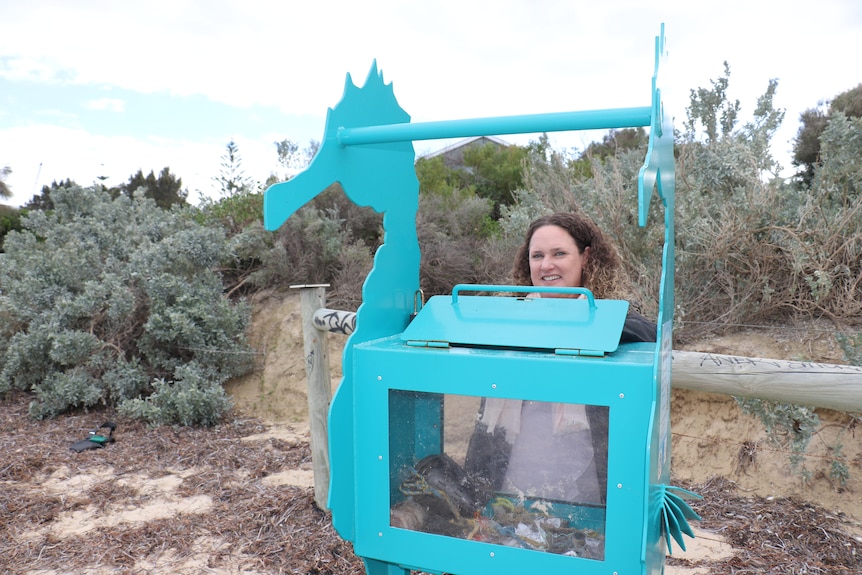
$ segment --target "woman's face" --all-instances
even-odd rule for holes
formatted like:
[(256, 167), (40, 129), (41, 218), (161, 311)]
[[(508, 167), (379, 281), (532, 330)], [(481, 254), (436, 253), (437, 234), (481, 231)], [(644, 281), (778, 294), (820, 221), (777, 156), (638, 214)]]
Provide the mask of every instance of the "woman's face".
[[(589, 246), (580, 254), (574, 239), (565, 229), (555, 225), (548, 225), (537, 228), (530, 239), (528, 255), (530, 266), (532, 285), (537, 286), (568, 287), (583, 287), (582, 276), (583, 269), (586, 264), (589, 252)], [(544, 297), (555, 297), (551, 294), (543, 294)]]

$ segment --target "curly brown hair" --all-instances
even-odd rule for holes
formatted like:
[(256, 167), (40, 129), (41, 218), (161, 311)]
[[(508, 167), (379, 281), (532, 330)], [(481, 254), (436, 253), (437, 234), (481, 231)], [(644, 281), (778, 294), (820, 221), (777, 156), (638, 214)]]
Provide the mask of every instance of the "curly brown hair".
[(529, 260), (529, 245), (533, 235), (538, 228), (551, 225), (560, 227), (567, 231), (573, 239), (580, 254), (589, 246), (590, 253), (582, 273), (583, 286), (591, 290), (596, 298), (605, 299), (626, 299), (629, 291), (626, 284), (619, 254), (615, 245), (607, 239), (595, 223), (583, 214), (558, 212), (541, 217), (531, 223), (527, 231), (524, 242), (517, 251), (512, 272), (515, 284), (525, 286), (532, 285)]

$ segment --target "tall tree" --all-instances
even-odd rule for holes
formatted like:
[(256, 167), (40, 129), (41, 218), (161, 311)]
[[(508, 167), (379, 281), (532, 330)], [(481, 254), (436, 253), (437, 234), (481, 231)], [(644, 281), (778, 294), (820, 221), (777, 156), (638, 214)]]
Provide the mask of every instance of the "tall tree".
[(594, 158), (603, 159), (614, 156), (619, 152), (629, 150), (646, 149), (648, 142), (648, 137), (646, 131), (641, 127), (636, 128), (614, 129), (608, 131), (603, 137), (601, 142), (593, 142), (588, 145), (583, 154), (583, 156)]
[(67, 178), (65, 181), (61, 180), (60, 182), (54, 181), (49, 186), (45, 184), (42, 188), (40, 194), (33, 196), (23, 207), (29, 210), (42, 211), (49, 211), (54, 209), (54, 204), (52, 198), (52, 193), (60, 189), (70, 189), (78, 186), (75, 182)]
[(310, 140), (308, 145), (305, 149), (300, 149), (299, 145), (288, 138), (278, 142), (274, 142), (277, 150), (278, 162), (287, 172), (287, 178), (291, 177), (294, 173), (308, 166), (318, 151), (321, 143), (315, 140)]
[(815, 173), (815, 168), (821, 163), (821, 137), (833, 115), (841, 113), (848, 118), (862, 117), (862, 82), (855, 87), (839, 94), (830, 101), (820, 101), (816, 107), (807, 109), (800, 114), (800, 126), (793, 145), (793, 165), (800, 169), (797, 174), (806, 186), (810, 185)]
[(174, 205), (182, 205), (186, 203), (187, 191), (182, 190), (182, 180), (171, 173), (169, 167), (164, 167), (157, 178), (152, 170), (146, 177), (140, 168), (137, 173), (131, 176), (128, 182), (120, 186), (119, 191), (130, 198), (138, 189), (144, 189), (144, 197), (153, 199), (160, 208), (167, 209)]
[(218, 184), (220, 194), (223, 197), (231, 197), (252, 191), (253, 181), (246, 177), (242, 168), (242, 162), (238, 146), (232, 139), (226, 146), (226, 150), (222, 157), (219, 176), (212, 179)]
[(506, 145), (480, 140), (476, 140), (451, 151), (449, 155), (439, 155), (429, 158), (419, 158), (416, 163), (416, 170), (422, 194), (431, 193), (448, 197), (466, 190), (478, 197), (490, 201), (493, 208), (493, 219), (499, 219), (502, 206), (510, 206), (514, 201), (514, 191), (523, 187), (523, 171), (524, 163), (532, 150), (536, 153), (545, 153), (542, 142), (528, 146)]
[(603, 137), (601, 142), (591, 142), (581, 154), (570, 162), (570, 166), (574, 173), (583, 177), (592, 177), (592, 164), (594, 160), (603, 161), (628, 151), (646, 149), (648, 145), (648, 135), (642, 127), (636, 128), (611, 129)]
[(690, 105), (687, 109), (687, 119), (683, 122), (687, 139), (693, 140), (698, 131), (698, 124), (700, 124), (706, 137), (706, 144), (715, 143), (721, 137), (729, 136), (736, 124), (740, 106), (739, 100), (730, 101), (727, 97), (727, 90), (729, 83), (730, 69), (729, 65), (725, 60), (724, 65), (724, 73), (722, 77), (710, 81), (712, 89), (700, 88), (690, 90)]
[(514, 201), (514, 191), (523, 187), (523, 167), (529, 153), (529, 148), (515, 145), (505, 146), (499, 146), (491, 144), (467, 148), (464, 153), (464, 163), (472, 177), (467, 180), (474, 185), (478, 196), (493, 201), (493, 214), (494, 219), (499, 219), (501, 206), (510, 206)]
[(5, 205), (0, 205), (0, 253), (3, 253), (4, 249), (3, 247), (6, 235), (11, 231), (18, 231), (22, 229), (22, 225), (21, 221), (22, 215), (22, 211), (13, 207)]
[(5, 181), (9, 175), (12, 171), (9, 166), (5, 166), (0, 169), (0, 198), (8, 199), (12, 197), (12, 193)]

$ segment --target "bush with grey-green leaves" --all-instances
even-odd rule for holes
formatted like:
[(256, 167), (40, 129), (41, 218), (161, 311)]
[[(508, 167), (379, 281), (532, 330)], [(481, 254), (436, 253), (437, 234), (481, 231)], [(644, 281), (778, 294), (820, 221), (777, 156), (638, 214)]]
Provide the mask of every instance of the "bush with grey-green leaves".
[(250, 307), (242, 302), (233, 302), (223, 295), (223, 284), (216, 270), (232, 257), (231, 243), (220, 228), (201, 226), (190, 217), (190, 208), (162, 210), (150, 199), (138, 196), (113, 198), (105, 189), (73, 186), (52, 191), (53, 211), (31, 211), (22, 221), (22, 230), (11, 232), (5, 239), (5, 253), (0, 256), (0, 395), (18, 389), (33, 393), (30, 412), (34, 418), (47, 418), (74, 409), (89, 409), (104, 405), (116, 407), (121, 413), (155, 423), (215, 425), (231, 406), (222, 384), (229, 378), (249, 372), (253, 355), (244, 336), (250, 317)]

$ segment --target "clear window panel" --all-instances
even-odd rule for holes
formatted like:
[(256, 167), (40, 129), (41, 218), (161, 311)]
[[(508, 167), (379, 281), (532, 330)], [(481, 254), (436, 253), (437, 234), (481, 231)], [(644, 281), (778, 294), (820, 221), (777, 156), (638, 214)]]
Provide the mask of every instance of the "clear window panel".
[(605, 505), (607, 489), (608, 407), (602, 406), (503, 399), (390, 390), (390, 522), (393, 527), (604, 561)]

